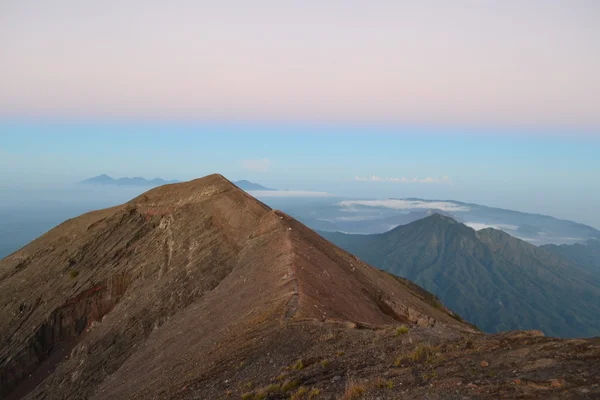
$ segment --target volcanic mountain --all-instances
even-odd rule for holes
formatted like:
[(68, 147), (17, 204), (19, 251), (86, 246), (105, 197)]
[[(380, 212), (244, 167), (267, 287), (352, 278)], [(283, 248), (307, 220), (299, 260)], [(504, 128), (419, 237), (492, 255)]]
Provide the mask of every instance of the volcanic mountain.
[(372, 267), (334, 245), (286, 215), (264, 205), (217, 174), (199, 180), (157, 187), (121, 206), (85, 214), (65, 222), (0, 262), (0, 394), (1, 398), (184, 399), (288, 399), (374, 398), (395, 399), (400, 396), (440, 398), (450, 393), (490, 398), (547, 393), (568, 397), (598, 394), (599, 371), (600, 340), (563, 341), (541, 337), (539, 333), (531, 332), (486, 336), (467, 324), (420, 287)]
[(325, 237), (368, 262), (393, 274), (407, 278), (435, 294), (452, 309), (484, 330), (490, 333), (513, 329), (538, 329), (554, 336), (573, 337), (600, 336), (600, 280), (584, 268), (541, 247), (537, 247), (493, 228), (476, 231), (446, 216), (435, 214), (429, 217), (396, 228), (386, 233), (373, 235), (350, 235), (339, 233), (322, 233)]

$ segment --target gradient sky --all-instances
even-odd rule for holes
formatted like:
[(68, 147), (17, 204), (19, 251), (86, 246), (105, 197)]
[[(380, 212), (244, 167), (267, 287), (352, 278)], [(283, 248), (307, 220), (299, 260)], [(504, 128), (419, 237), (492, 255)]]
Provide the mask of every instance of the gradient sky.
[(286, 121), (309, 120), (454, 124), (596, 128), (600, 126), (600, 48), (599, 32), (600, 2), (596, 0), (412, 0), (333, 0), (329, 1), (231, 0), (124, 0), (108, 2), (73, 0), (4, 0), (0, 2), (0, 115), (82, 117)]
[(232, 179), (249, 179), (277, 188), (319, 191), (362, 197), (415, 197), (462, 200), (568, 218), (600, 227), (600, 49), (600, 0), (422, 0), (418, 1), (384, 0), (279, 1), (123, 0), (113, 2), (2, 0), (0, 4), (0, 190), (67, 185), (94, 175), (159, 177), (186, 180), (217, 171)]

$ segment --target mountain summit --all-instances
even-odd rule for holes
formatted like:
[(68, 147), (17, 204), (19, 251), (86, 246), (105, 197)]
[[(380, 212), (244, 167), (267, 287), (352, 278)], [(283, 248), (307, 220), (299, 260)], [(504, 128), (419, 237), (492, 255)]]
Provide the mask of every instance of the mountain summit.
[[(123, 205), (82, 215), (64, 223), (0, 262), (0, 394), (3, 398), (198, 399), (241, 398), (245, 399), (322, 398), (362, 395), (391, 399), (407, 393), (410, 398), (446, 393), (449, 387), (461, 395), (481, 393), (484, 398), (499, 398), (508, 393), (526, 394), (541, 390), (557, 390), (553, 378), (562, 391), (583, 388), (594, 394), (600, 367), (592, 361), (582, 368), (569, 354), (598, 359), (599, 341), (559, 341), (542, 337), (537, 333), (510, 333), (491, 338), (479, 333), (420, 287), (372, 267), (335, 246), (290, 217), (259, 202), (218, 174), (201, 179), (155, 188)], [(516, 387), (505, 379), (514, 379), (516, 359), (523, 365), (522, 379), (537, 379), (536, 386)], [(473, 361), (495, 365), (493, 376), (473, 369)], [(566, 358), (541, 365), (535, 360), (555, 354), (557, 347)], [(582, 376), (582, 370), (590, 377), (585, 385), (570, 379)], [(477, 390), (466, 384), (477, 378)], [(498, 351), (509, 342), (511, 350)]]

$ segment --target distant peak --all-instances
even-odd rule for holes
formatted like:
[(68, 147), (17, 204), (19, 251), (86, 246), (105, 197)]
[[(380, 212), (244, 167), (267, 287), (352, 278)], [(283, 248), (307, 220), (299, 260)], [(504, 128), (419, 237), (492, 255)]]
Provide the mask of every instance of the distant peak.
[(458, 223), (456, 220), (451, 217), (441, 214), (436, 212), (425, 218), (435, 220), (444, 221), (448, 223), (454, 224)]

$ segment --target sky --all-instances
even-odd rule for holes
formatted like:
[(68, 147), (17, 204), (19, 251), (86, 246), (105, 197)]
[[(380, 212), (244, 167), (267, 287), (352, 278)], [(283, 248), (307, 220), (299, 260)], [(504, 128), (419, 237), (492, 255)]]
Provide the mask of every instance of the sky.
[(360, 197), (415, 197), (458, 200), (546, 214), (600, 226), (600, 156), (600, 2), (596, 0), (454, 0), (388, 1), (380, 0), (282, 1), (122, 0), (117, 2), (2, 0), (0, 6), (0, 195), (21, 188), (53, 188), (101, 174), (187, 180), (218, 171), (231, 179), (247, 179), (274, 187)]
[(29, 117), (162, 119), (216, 121), (321, 121), (457, 125), (562, 127), (597, 129), (600, 125), (600, 42), (598, 38), (600, 3), (596, 0), (412, 0), (329, 0), (254, 0), (124, 0), (109, 2), (70, 0), (2, 0), (0, 6), (0, 115)]

